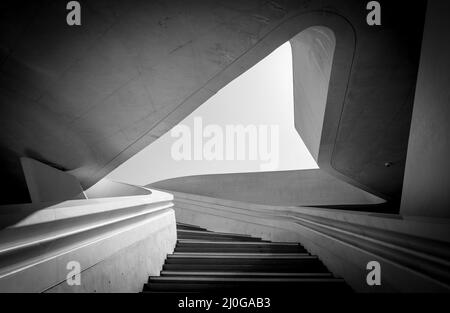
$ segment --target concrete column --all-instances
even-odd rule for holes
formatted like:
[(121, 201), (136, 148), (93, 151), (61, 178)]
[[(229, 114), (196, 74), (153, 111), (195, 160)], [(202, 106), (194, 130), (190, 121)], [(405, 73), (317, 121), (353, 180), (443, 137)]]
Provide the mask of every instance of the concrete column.
[(420, 63), (415, 98), (409, 141), (400, 214), (405, 215), (445, 218), (450, 218), (450, 38), (448, 32), (450, 28), (450, 3), (446, 1), (429, 1), (428, 3)]

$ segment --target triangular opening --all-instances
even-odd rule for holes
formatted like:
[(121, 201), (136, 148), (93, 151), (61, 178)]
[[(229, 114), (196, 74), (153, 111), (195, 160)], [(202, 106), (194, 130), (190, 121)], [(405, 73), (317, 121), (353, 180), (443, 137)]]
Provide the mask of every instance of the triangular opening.
[[(248, 172), (294, 170), (319, 168), (294, 127), (294, 105), (292, 51), (290, 43), (287, 42), (223, 88), (183, 120), (180, 124), (124, 163), (108, 175), (107, 179), (138, 185), (144, 185), (171, 178), (194, 175)], [(239, 151), (238, 137), (234, 137), (234, 151), (230, 154), (231, 141), (228, 131), (233, 127), (236, 132), (239, 128), (239, 124), (247, 131), (244, 144), (245, 151)], [(190, 147), (183, 146), (182, 141), (190, 141)], [(189, 139), (183, 131), (188, 131)], [(220, 145), (224, 148), (216, 150)], [(255, 149), (251, 153), (248, 149)]]

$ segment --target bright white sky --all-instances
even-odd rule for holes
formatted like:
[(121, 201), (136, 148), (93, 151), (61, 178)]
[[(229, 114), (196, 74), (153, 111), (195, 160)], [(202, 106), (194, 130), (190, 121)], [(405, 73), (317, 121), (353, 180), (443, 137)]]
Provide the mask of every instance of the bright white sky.
[[(202, 117), (204, 127), (209, 124), (220, 125), (224, 130), (226, 125), (279, 125), (279, 162), (278, 170), (292, 170), (318, 168), (316, 164), (294, 127), (293, 86), (291, 43), (287, 42), (246, 72), (234, 80), (222, 89), (181, 122), (193, 129), (194, 117)], [(108, 175), (106, 179), (132, 184), (143, 185), (170, 178), (193, 175), (261, 171), (260, 167), (261, 163), (268, 163), (261, 160), (225, 160), (221, 161), (193, 160), (189, 161), (185, 160), (177, 161), (172, 158), (171, 153), (172, 144), (178, 140), (168, 132), (150, 145), (124, 163)]]

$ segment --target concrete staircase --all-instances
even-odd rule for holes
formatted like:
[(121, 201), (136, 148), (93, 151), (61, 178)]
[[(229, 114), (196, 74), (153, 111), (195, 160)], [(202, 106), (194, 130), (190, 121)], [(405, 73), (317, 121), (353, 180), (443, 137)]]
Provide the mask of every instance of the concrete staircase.
[(285, 290), (291, 292), (350, 292), (351, 290), (342, 279), (336, 278), (332, 275), (316, 256), (312, 256), (300, 244), (271, 242), (245, 235), (214, 232), (197, 226), (177, 223), (178, 240), (173, 254), (168, 255), (159, 277), (149, 277), (148, 283), (144, 285), (143, 292), (159, 293), (211, 292), (215, 293), (221, 291), (247, 293), (263, 292), (267, 293), (278, 292)]

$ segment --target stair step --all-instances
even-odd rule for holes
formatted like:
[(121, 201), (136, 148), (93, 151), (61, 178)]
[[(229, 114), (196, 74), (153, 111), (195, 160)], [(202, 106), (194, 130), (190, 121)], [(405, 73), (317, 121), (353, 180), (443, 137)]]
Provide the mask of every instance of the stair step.
[(299, 282), (301, 283), (306, 281), (323, 282), (342, 282), (342, 280), (337, 278), (323, 278), (319, 277), (315, 278), (295, 277), (243, 277), (245, 278), (237, 277), (202, 277), (204, 276), (192, 277), (179, 276), (175, 277), (163, 277), (160, 276), (156, 277), (150, 277), (149, 280), (150, 283), (154, 282), (167, 283), (180, 283), (178, 282), (187, 283), (220, 283), (246, 283), (250, 284), (257, 283), (268, 283)]
[(265, 243), (257, 242), (240, 242), (228, 243), (219, 241), (215, 243), (189, 243), (177, 242), (176, 249), (180, 251), (191, 249), (192, 250), (196, 250), (206, 251), (211, 250), (212, 253), (214, 249), (215, 250), (222, 251), (233, 250), (240, 251), (238, 250), (258, 251), (260, 250), (285, 252), (306, 252), (303, 246), (297, 245), (269, 245)]
[(176, 225), (179, 226), (186, 226), (193, 227), (202, 228), (202, 227), (197, 225), (191, 224), (180, 222), (176, 222)]
[(207, 231), (189, 230), (177, 230), (177, 237), (180, 239), (198, 239), (214, 241), (218, 239), (227, 239), (231, 241), (256, 241), (260, 242), (262, 240), (259, 238), (257, 238), (246, 235), (239, 235), (227, 233), (219, 233)]
[(212, 253), (218, 253), (222, 252), (227, 253), (295, 253), (307, 253), (305, 249), (295, 248), (270, 248), (248, 247), (241, 247), (243, 248), (235, 247), (227, 248), (213, 247), (198, 248), (184, 247), (177, 247), (175, 251), (182, 253), (193, 253), (197, 252)]
[(145, 284), (144, 291), (177, 291), (181, 292), (190, 291), (196, 291), (211, 292), (215, 290), (233, 289), (234, 293), (245, 289), (246, 293), (258, 291), (258, 290), (266, 292), (288, 290), (294, 290), (298, 293), (325, 292), (331, 292), (338, 293), (350, 291), (343, 280), (339, 279), (313, 278), (307, 278), (303, 279), (294, 279), (290, 281), (283, 280), (279, 281), (261, 280), (257, 281), (253, 280), (243, 281), (241, 280), (237, 281), (233, 279), (229, 281), (203, 281), (199, 280), (186, 282), (176, 281), (171, 282), (167, 281), (153, 281), (149, 284)]
[(305, 277), (316, 277), (314, 278), (323, 277), (332, 277), (332, 273), (309, 273), (279, 272), (233, 272), (219, 271), (213, 272), (191, 271), (166, 271), (164, 270), (160, 272), (161, 277), (168, 276), (189, 276), (200, 277), (204, 276), (213, 277)]
[(220, 242), (204, 240), (195, 240), (183, 239), (179, 239), (177, 244), (190, 244), (194, 245), (205, 244), (211, 244), (217, 246), (233, 245), (231, 246), (240, 245), (251, 245), (272, 246), (285, 246), (302, 247), (301, 245), (297, 243), (283, 242), (270, 242), (266, 241), (260, 242), (246, 242), (226, 241)]
[(285, 259), (302, 258), (306, 256), (311, 256), (307, 253), (216, 253), (194, 252), (174, 252), (173, 254), (169, 254), (168, 257), (173, 258), (215, 258), (213, 259), (222, 258), (239, 258), (250, 259), (257, 258), (258, 260), (267, 259)]
[(342, 279), (335, 278), (318, 258), (309, 254), (303, 246), (297, 243), (287, 242), (272, 242), (242, 234), (214, 232), (198, 226), (181, 223), (177, 223), (177, 243), (173, 253), (168, 255), (160, 275), (148, 278), (148, 283), (144, 285), (144, 292), (159, 293), (187, 293), (212, 292), (225, 289), (234, 292), (252, 293), (256, 291), (262, 293), (295, 291), (295, 294), (317, 292), (328, 292), (339, 293), (352, 291)]
[(318, 262), (317, 257), (308, 255), (304, 255), (295, 257), (290, 256), (286, 257), (282, 257), (272, 256), (268, 257), (250, 256), (234, 256), (214, 255), (194, 256), (190, 256), (174, 255), (172, 254), (167, 256), (166, 264), (195, 264), (199, 265), (208, 264), (214, 264), (216, 263), (224, 265), (231, 264), (240, 264), (244, 265), (246, 264), (250, 265), (255, 264), (276, 264), (277, 266), (284, 265), (294, 265), (299, 264), (305, 262)]
[(209, 234), (217, 236), (221, 235), (226, 236), (234, 237), (253, 238), (252, 236), (244, 234), (237, 234), (231, 233), (217, 232), (197, 230), (180, 230), (179, 229), (178, 234), (199, 234), (203, 235), (205, 234)]
[(177, 230), (191, 230), (204, 231), (208, 231), (207, 229), (194, 226), (178, 225), (176, 226)]
[(202, 271), (209, 272), (214, 271), (255, 272), (295, 272), (299, 273), (314, 272), (329, 272), (321, 262), (315, 261), (305, 261), (300, 263), (278, 264), (259, 263), (247, 264), (220, 264), (219, 262), (203, 264), (184, 263), (165, 263), (163, 266), (163, 270), (174, 271)]
[(258, 238), (254, 238), (248, 237), (250, 238), (242, 237), (237, 237), (221, 235), (212, 235), (206, 234), (208, 235), (196, 234), (179, 234), (177, 239), (196, 239), (214, 241), (228, 241), (232, 240), (236, 241), (253, 242), (264, 242), (260, 239)]

